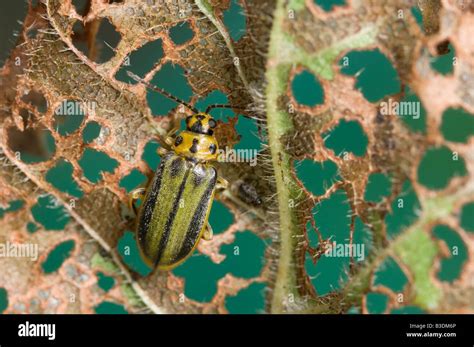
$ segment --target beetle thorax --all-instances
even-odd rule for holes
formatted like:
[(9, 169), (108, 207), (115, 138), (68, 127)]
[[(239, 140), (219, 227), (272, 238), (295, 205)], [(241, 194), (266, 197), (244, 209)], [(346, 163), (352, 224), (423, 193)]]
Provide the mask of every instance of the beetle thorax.
[(217, 160), (218, 150), (218, 146), (217, 141), (214, 136), (196, 133), (191, 131), (185, 130), (180, 133), (175, 139), (173, 149), (177, 155), (183, 156), (187, 158), (199, 161), (213, 161)]

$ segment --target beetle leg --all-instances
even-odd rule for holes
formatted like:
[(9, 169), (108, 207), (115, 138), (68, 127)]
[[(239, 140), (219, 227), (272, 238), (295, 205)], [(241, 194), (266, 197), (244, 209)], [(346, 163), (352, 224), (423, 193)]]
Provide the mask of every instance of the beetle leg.
[(175, 137), (174, 137), (176, 134), (178, 130), (179, 132), (180, 127), (175, 125), (166, 135), (164, 139), (166, 144), (170, 147), (174, 147), (173, 146), (175, 142)]
[(223, 178), (224, 177), (218, 177), (216, 187), (216, 189), (226, 189), (228, 186), (228, 181)]
[(160, 156), (164, 156), (168, 151), (164, 148), (163, 147), (159, 147), (157, 150), (157, 151)]
[(174, 143), (174, 139), (170, 136), (167, 136), (165, 139), (165, 143), (169, 146), (171, 147)]
[(202, 236), (204, 240), (208, 241), (212, 239), (213, 235), (213, 231), (211, 226), (208, 221), (204, 229), (204, 231)]
[(217, 179), (217, 181), (215, 189), (215, 198), (220, 199), (221, 193), (227, 189), (228, 185), (228, 181), (223, 178), (219, 176)]
[(174, 125), (173, 126), (167, 133), (167, 137), (172, 137), (178, 132), (180, 128), (180, 124), (178, 123)]
[(142, 199), (143, 200), (145, 196), (145, 193), (146, 189), (144, 188), (138, 188), (133, 190), (132, 190), (129, 195), (129, 201), (128, 199), (129, 208), (134, 211), (135, 214), (137, 214), (138, 210), (136, 204), (135, 204), (138, 199)]

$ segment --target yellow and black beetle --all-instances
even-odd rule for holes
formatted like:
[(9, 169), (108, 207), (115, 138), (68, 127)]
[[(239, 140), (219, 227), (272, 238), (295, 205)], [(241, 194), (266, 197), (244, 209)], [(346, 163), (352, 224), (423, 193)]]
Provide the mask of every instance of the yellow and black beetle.
[(226, 108), (231, 106), (220, 104), (208, 106), (204, 113), (200, 112), (195, 108), (163, 90), (144, 81), (134, 74), (128, 73), (132, 78), (141, 83), (192, 110), (194, 114), (186, 118), (186, 130), (179, 132), (176, 137), (166, 136), (165, 143), (170, 147), (170, 151), (161, 147), (158, 151), (162, 158), (159, 166), (152, 180), (147, 189), (141, 188), (134, 191), (131, 198), (133, 206), (136, 200), (141, 198), (142, 202), (138, 210), (138, 214), (136, 231), (137, 241), (142, 257), (149, 266), (164, 270), (169, 270), (177, 266), (189, 257), (195, 249), (202, 237), (207, 240), (212, 239), (212, 229), (208, 222), (208, 218), (216, 189), (227, 187), (227, 182), (218, 176), (217, 171), (209, 162), (217, 160), (218, 152), (218, 143), (213, 134), (217, 123), (208, 113), (212, 108)]

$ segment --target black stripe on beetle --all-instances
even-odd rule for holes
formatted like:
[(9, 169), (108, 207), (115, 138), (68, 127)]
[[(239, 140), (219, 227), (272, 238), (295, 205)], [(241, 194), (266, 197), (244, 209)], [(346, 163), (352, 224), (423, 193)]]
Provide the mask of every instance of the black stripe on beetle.
[(194, 178), (193, 182), (195, 187), (199, 186), (206, 177), (206, 170), (202, 165), (198, 164), (194, 167), (193, 173), (194, 171)]
[(204, 226), (205, 218), (208, 207), (211, 202), (210, 198), (215, 186), (217, 179), (217, 172), (215, 168), (211, 167), (209, 169), (213, 171), (212, 179), (209, 184), (205, 192), (202, 196), (198, 205), (198, 208), (195, 210), (181, 248), (176, 257), (176, 259), (181, 259), (187, 256), (194, 246), (198, 235)]
[(179, 158), (175, 158), (172, 162), (170, 167), (170, 171), (171, 177), (176, 177), (180, 173), (183, 168), (184, 162)]
[(155, 262), (155, 268), (159, 264), (169, 238), (170, 231), (175, 218), (179, 208), (181, 197), (185, 188), (186, 183), (188, 176), (191, 171), (187, 170), (179, 187), (179, 189), (172, 208), (171, 213), (167, 217), (167, 219), (160, 242), (160, 243)]
[(138, 228), (138, 242), (145, 248), (144, 246), (146, 235), (149, 229), (150, 222), (152, 218), (158, 195), (160, 192), (162, 180), (163, 171), (166, 164), (166, 158), (160, 163), (160, 164), (152, 182), (152, 186), (147, 195), (145, 199), (141, 214), (140, 222)]

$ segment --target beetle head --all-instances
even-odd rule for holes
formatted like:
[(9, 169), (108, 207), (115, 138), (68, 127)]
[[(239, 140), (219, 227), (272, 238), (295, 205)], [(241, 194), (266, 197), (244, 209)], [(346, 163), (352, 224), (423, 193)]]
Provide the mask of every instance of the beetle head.
[(186, 127), (188, 131), (194, 132), (200, 134), (209, 135), (213, 135), (214, 130), (213, 129), (217, 126), (217, 122), (207, 113), (199, 113), (186, 117)]

